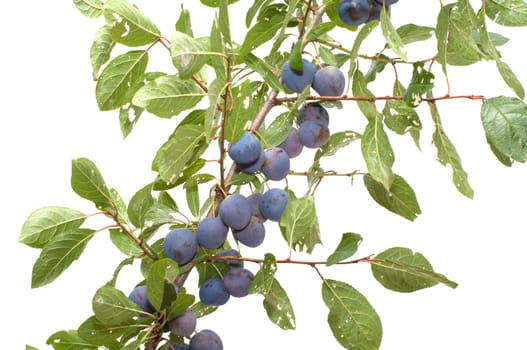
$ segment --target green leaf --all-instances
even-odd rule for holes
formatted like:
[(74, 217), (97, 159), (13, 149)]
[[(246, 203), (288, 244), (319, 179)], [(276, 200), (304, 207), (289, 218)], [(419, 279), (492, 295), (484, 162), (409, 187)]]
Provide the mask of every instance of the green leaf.
[(105, 25), (98, 29), (95, 35), (94, 40), (90, 49), (90, 59), (92, 67), (92, 75), (94, 80), (97, 80), (99, 76), (99, 72), (102, 67), (109, 59), (112, 51), (115, 46), (115, 42), (111, 39), (111, 29), (109, 25)]
[(417, 62), (413, 64), (413, 72), (411, 80), (409, 85), (404, 96), (404, 100), (408, 106), (417, 107), (421, 103), (423, 96), (432, 90), (434, 86), (434, 76), (431, 72), (427, 71), (424, 67), (424, 62)]
[(206, 95), (194, 82), (187, 80), (183, 80), (175, 75), (165, 75), (157, 78), (140, 88), (133, 97), (132, 102), (135, 105), (144, 108), (148, 111), (162, 118), (169, 118), (193, 107)]
[(147, 296), (152, 305), (158, 310), (163, 310), (172, 304), (176, 299), (177, 291), (174, 282), (179, 272), (178, 264), (174, 261), (168, 258), (164, 258), (154, 262), (151, 267), (146, 281), (147, 289)]
[(103, 5), (102, 1), (96, 0), (73, 0), (73, 2), (77, 9), (85, 16), (89, 18), (96, 18), (102, 15)]
[(450, 281), (444, 276), (434, 272), (432, 267), (428, 260), (421, 254), (412, 252), (410, 249), (402, 247), (393, 247), (377, 255), (370, 260), (372, 272), (376, 280), (387, 289), (393, 290), (399, 292), (412, 292), (433, 286), (438, 283), (442, 283), (452, 288), (457, 288), (457, 283)]
[(291, 130), (293, 123), (294, 118), (293, 113), (289, 112), (285, 112), (275, 117), (275, 118), (268, 127), (266, 127), (262, 134), (262, 136), (265, 141), (265, 145), (270, 149), (280, 145), (287, 137)]
[[(216, 8), (219, 7), (220, 7), (222, 1), (225, 1), (223, 0), (200, 0), (201, 3), (207, 6)], [(236, 2), (240, 0), (229, 0), (228, 3), (229, 4), (235, 3)]]
[(452, 10), (455, 5), (456, 4), (452, 3), (441, 7), (438, 15), (435, 33), (436, 33), (437, 51), (438, 52), (437, 57), (438, 62), (441, 64), (443, 72), (448, 77), (447, 68), (447, 53), (448, 51), (447, 46), (449, 41), (450, 29), (450, 17)]
[(396, 55), (398, 55), (403, 61), (407, 61), (407, 57), (403, 42), (397, 31), (394, 27), (391, 21), (388, 10), (388, 6), (382, 6), (380, 14), (380, 19), (381, 27), (383, 35), (386, 40), (388, 45)]
[(131, 132), (137, 123), (144, 110), (144, 109), (129, 104), (128, 106), (121, 107), (119, 111), (119, 122), (121, 131), (124, 138), (128, 137)]
[(89, 343), (85, 340), (81, 338), (78, 334), (76, 330), (71, 330), (69, 331), (59, 331), (53, 334), (47, 339), (46, 344), (52, 345), (55, 350), (96, 350), (99, 348), (97, 346)]
[(153, 204), (154, 204), (155, 200), (152, 194), (153, 188), (153, 184), (148, 184), (134, 194), (130, 200), (129, 205), (127, 211), (130, 221), (134, 226), (140, 228), (144, 226), (146, 214)]
[(487, 0), (484, 7), (486, 15), (498, 24), (505, 26), (527, 26), (527, 4), (522, 0)]
[(28, 345), (26, 345), (25, 350), (38, 350), (38, 348)]
[(181, 4), (181, 11), (175, 26), (177, 31), (185, 34), (191, 37), (194, 37), (192, 29), (190, 12)]
[(225, 122), (225, 131), (224, 133), (225, 139), (232, 143), (236, 141), (243, 133), (248, 124), (254, 117), (258, 111), (259, 103), (258, 99), (254, 96), (255, 88), (259, 85), (251, 84), (250, 80), (245, 80), (241, 85), (231, 89), (233, 106), (231, 112)]
[(121, 291), (111, 286), (103, 286), (97, 290), (92, 300), (92, 307), (96, 318), (103, 324), (109, 326), (128, 324), (132, 323), (134, 317), (141, 313), (146, 314)]
[(176, 299), (172, 304), (168, 313), (167, 319), (170, 320), (178, 316), (183, 314), (195, 301), (195, 296), (191, 294), (182, 293), (178, 293)]
[(253, 27), (249, 29), (241, 46), (238, 51), (239, 54), (243, 56), (251, 52), (258, 47), (267, 42), (271, 40), (281, 28), (284, 22), (285, 16), (284, 14), (278, 14), (270, 18), (265, 18), (267, 20), (256, 23)]
[(386, 189), (390, 189), (395, 176), (392, 170), (392, 167), (394, 163), (394, 154), (387, 135), (383, 127), (382, 118), (380, 115), (376, 115), (375, 118), (368, 123), (361, 139), (361, 150), (370, 176), (379, 182), (383, 184)]
[(375, 104), (376, 103), (372, 101), (375, 97), (373, 93), (367, 89), (367, 83), (362, 73), (358, 69), (353, 76), (352, 85), (352, 92), (354, 97), (359, 98), (372, 99), (371, 101), (358, 99), (356, 102), (359, 108), (367, 119), (371, 121), (376, 119), (377, 110)]
[(222, 0), (220, 4), (220, 8), (218, 12), (218, 18), (219, 28), (226, 42), (230, 44), (232, 47), (232, 41), (230, 29), (231, 27), (229, 19), (228, 4), (226, 0)]
[(41, 208), (31, 213), (24, 223), (21, 230), (18, 241), (31, 247), (37, 248), (41, 248), (55, 237), (66, 232), (78, 229), (86, 219), (86, 215), (76, 210), (64, 207), (51, 206)]
[(273, 282), (268, 294), (266, 294), (263, 303), (263, 305), (270, 320), (279, 327), (284, 330), (295, 329), (296, 325), (295, 315), (289, 298), (283, 288), (275, 278)]
[(380, 346), (382, 338), (382, 326), (381, 321), (376, 311), (365, 297), (353, 287), (343, 282), (329, 279), (324, 279), (322, 287), (322, 297), (329, 310), (328, 319), (328, 323), (336, 340), (346, 349), (361, 350), (378, 350)]
[(358, 248), (362, 241), (362, 236), (359, 234), (349, 232), (343, 234), (340, 242), (335, 250), (327, 259), (326, 266), (331, 266), (352, 256), (357, 252)]
[(251, 53), (247, 53), (239, 57), (248, 67), (256, 72), (261, 75), (265, 82), (267, 84), (274, 90), (280, 91), (282, 89), (282, 85), (277, 77), (274, 72), (272, 67), (255, 55)]
[(143, 256), (144, 252), (135, 240), (130, 237), (129, 235), (119, 228), (109, 229), (110, 235), (110, 239), (115, 246), (124, 254), (130, 257), (138, 257)]
[(282, 215), (279, 223), (282, 234), (291, 249), (298, 251), (302, 251), (305, 249), (310, 254), (317, 243), (321, 243), (319, 225), (315, 205), (315, 200), (313, 196), (307, 195), (300, 198), (290, 198)]
[(112, 196), (101, 174), (95, 164), (90, 160), (86, 158), (81, 158), (72, 161), (72, 165), (71, 186), (75, 193), (84, 198), (91, 201), (101, 210), (114, 210)]
[(328, 142), (318, 149), (315, 155), (314, 159), (315, 163), (321, 159), (319, 158), (333, 156), (339, 150), (347, 146), (353, 142), (361, 138), (361, 136), (359, 133), (352, 131), (339, 131), (331, 134)]
[(474, 192), (468, 181), (468, 175), (463, 169), (459, 155), (455, 147), (446, 134), (443, 129), (440, 120), (436, 107), (433, 103), (430, 103), (430, 107), (431, 113), (435, 121), (436, 125), (435, 131), (433, 135), (433, 142), (438, 151), (437, 156), (437, 160), (444, 166), (450, 164), (453, 174), (452, 180), (458, 191), (469, 198), (473, 198)]
[(155, 157), (153, 170), (158, 171), (161, 178), (166, 182), (171, 183), (175, 183), (181, 175), (183, 170), (197, 157), (204, 151), (203, 147), (205, 143), (205, 133), (203, 128), (190, 124), (179, 126), (176, 131), (160, 149)]
[(421, 212), (415, 193), (408, 183), (399, 175), (395, 175), (393, 182), (388, 191), (383, 184), (375, 180), (371, 176), (367, 175), (364, 178), (364, 183), (370, 195), (377, 203), (390, 211), (403, 217), (413, 222)]
[(136, 7), (126, 0), (108, 0), (104, 5), (103, 10), (104, 16), (108, 24), (112, 29), (112, 39), (117, 42), (127, 46), (134, 47), (146, 45), (160, 39), (161, 35), (159, 30), (153, 22), (147, 17)]
[(208, 56), (212, 54), (208, 52), (204, 45), (197, 40), (188, 35), (181, 32), (176, 31), (172, 33), (170, 51), (171, 53), (172, 61), (179, 73), (179, 77), (182, 79), (186, 79), (190, 78), (195, 74), (207, 63)]
[[(128, 328), (136, 325), (127, 324), (123, 325), (106, 325), (99, 321), (95, 316), (91, 316), (80, 325), (78, 329), (78, 335), (83, 339), (91, 344), (101, 346), (106, 345), (114, 341), (122, 335), (126, 331), (130, 329)], [(146, 325), (139, 325), (141, 326), (136, 326), (138, 331), (146, 327)]]
[(264, 261), (259, 270), (255, 275), (251, 283), (249, 291), (250, 294), (254, 293), (258, 293), (266, 296), (271, 292), (275, 279), (274, 277), (277, 270), (277, 266), (276, 259), (274, 255), (270, 253), (265, 253)]
[[(356, 65), (356, 61), (359, 51), (360, 47), (363, 42), (378, 24), (378, 21), (371, 21), (363, 25), (361, 29), (358, 33), (354, 41), (349, 57), (350, 66), (348, 74), (348, 81), (353, 76), (355, 71)], [(365, 97), (362, 95), (357, 95), (355, 90), (353, 90), (353, 95), (356, 97)], [(355, 78), (352, 85), (352, 89), (356, 86)], [(357, 75), (359, 72), (358, 70), (354, 77), (359, 78)], [(366, 86), (364, 83), (364, 87)], [(359, 102), (359, 106), (361, 105)]]
[(410, 23), (397, 28), (397, 34), (399, 35), (401, 42), (405, 45), (416, 42), (423, 41), (427, 40), (433, 36), (435, 28), (426, 26), (421, 26)]
[(99, 109), (103, 111), (115, 109), (121, 107), (130, 102), (133, 94), (142, 82), (148, 61), (148, 51), (130, 51), (115, 58), (104, 68), (96, 84), (96, 97)]
[(205, 305), (200, 301), (196, 303), (190, 308), (195, 312), (197, 318), (200, 318), (212, 313), (218, 309), (218, 306), (213, 306)]
[(523, 163), (527, 160), (527, 105), (518, 98), (500, 96), (486, 99), (482, 106), (481, 113), (481, 118), (487, 139), (501, 154)]
[(42, 250), (40, 255), (33, 266), (32, 275), (31, 287), (36, 288), (41, 287), (52, 282), (59, 276), (76, 260), (80, 257), (90, 239), (91, 239), (96, 231), (87, 229), (75, 229), (63, 233), (57, 236), (51, 241), (46, 244)]

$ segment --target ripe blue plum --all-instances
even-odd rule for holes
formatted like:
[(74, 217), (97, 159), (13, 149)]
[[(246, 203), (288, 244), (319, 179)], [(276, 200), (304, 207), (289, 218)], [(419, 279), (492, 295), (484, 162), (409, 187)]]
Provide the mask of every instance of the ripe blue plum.
[(208, 329), (205, 329), (192, 336), (189, 345), (189, 350), (223, 350), (223, 344), (218, 334), (213, 331)]
[(350, 26), (357, 26), (365, 23), (369, 17), (370, 13), (370, 0), (342, 0), (339, 5), (338, 9), (338, 13), (341, 20), (346, 24)]
[(242, 244), (248, 247), (255, 248), (262, 244), (265, 238), (265, 227), (263, 223), (259, 221), (259, 219), (255, 217), (252, 217), (251, 220), (247, 226), (240, 230), (236, 230), (233, 232), (236, 239)]
[[(240, 256), (239, 252), (235, 249), (227, 249), (216, 254), (216, 256), (227, 256), (240, 257)], [(231, 267), (243, 267), (244, 265), (244, 261), (242, 260), (228, 260), (227, 264)], [(222, 262), (225, 260), (213, 260), (213, 262)]]
[(223, 245), (226, 239), (228, 232), (228, 228), (219, 217), (205, 217), (197, 226), (196, 233), (196, 237), (199, 245), (207, 249), (216, 249)]
[(299, 140), (305, 147), (310, 148), (318, 148), (326, 144), (329, 139), (330, 133), (329, 129), (325, 126), (320, 124), (315, 121), (306, 121), (300, 125), (299, 130)]
[(299, 93), (312, 83), (316, 69), (316, 65), (313, 64), (305, 59), (302, 60), (303, 69), (300, 71), (293, 69), (290, 64), (290, 61), (286, 61), (282, 67), (281, 72), (282, 81), (285, 86), (290, 90)]
[(379, 5), (377, 2), (373, 1), (372, 0), (371, 5), (370, 14), (366, 22), (369, 22), (375, 20), (380, 20), (380, 10), (381, 12), (382, 5)]
[[(150, 302), (147, 297), (147, 289), (146, 285), (139, 285), (134, 288), (131, 292), (128, 297), (131, 301), (138, 305), (142, 311), (152, 314), (156, 311), (152, 304)], [(140, 317), (145, 316), (141, 314)]]
[(262, 193), (253, 193), (246, 198), (250, 201), (251, 209), (252, 219), (256, 218), (259, 222), (265, 222), (267, 219), (264, 217), (259, 208), (260, 198), (261, 200)]
[(249, 288), (252, 281), (254, 277), (254, 275), (251, 271), (244, 268), (232, 268), (224, 275), (224, 281), (225, 287), (231, 296), (240, 298), (249, 295)]
[(261, 150), (260, 155), (257, 159), (257, 160), (251, 163), (247, 164), (237, 164), (238, 169), (243, 172), (249, 174), (254, 174), (260, 170), (264, 162), (265, 158), (265, 152), (262, 146)]
[(261, 168), (261, 172), (270, 180), (279, 181), (286, 177), (290, 169), (290, 160), (288, 155), (281, 147), (276, 147), (272, 149), (265, 152), (264, 162)]
[(262, 150), (262, 146), (260, 141), (257, 136), (252, 133), (245, 131), (243, 135), (232, 145), (228, 151), (230, 158), (237, 164), (241, 165), (245, 165), (250, 164), (256, 161), (260, 155)]
[(334, 96), (336, 97), (341, 96), (344, 91), (345, 85), (345, 79), (344, 75), (340, 69), (336, 66), (326, 65), (317, 70), (314, 76), (314, 79), (312, 85), (313, 89), (321, 96)]
[(298, 135), (298, 130), (294, 127), (292, 127), (291, 131), (287, 137), (279, 147), (283, 149), (288, 154), (289, 158), (294, 158), (301, 154), (302, 150), (303, 150), (303, 146), (300, 142)]
[(189, 350), (189, 346), (188, 344), (180, 343), (172, 343), (172, 344), (168, 346), (167, 350)]
[(179, 336), (186, 337), (194, 332), (197, 324), (197, 320), (196, 315), (192, 309), (188, 308), (184, 313), (180, 315), (169, 321), (168, 325), (170, 330), (174, 335)]
[(224, 282), (221, 278), (217, 277), (211, 277), (203, 282), (199, 289), (199, 297), (201, 302), (206, 305), (213, 306), (217, 306), (224, 305), (229, 300), (230, 296), (228, 292), (225, 288)]
[(165, 237), (164, 242), (164, 251), (165, 257), (169, 258), (175, 261), (180, 265), (183, 265), (190, 261), (195, 255), (198, 247), (198, 243), (195, 235), (189, 229), (183, 228), (176, 228), (168, 233)]
[(219, 213), (220, 217), (224, 224), (233, 229), (238, 230), (244, 228), (248, 224), (251, 219), (251, 210), (250, 203), (247, 198), (243, 195), (239, 194), (232, 194), (223, 200), (220, 205), (219, 209)]
[(317, 102), (312, 102), (314, 103), (309, 103), (305, 105), (299, 109), (299, 115), (296, 122), (300, 125), (304, 122), (310, 120), (315, 121), (318, 123), (327, 127), (329, 127), (329, 114), (325, 108)]
[(289, 196), (285, 190), (277, 188), (273, 188), (268, 190), (262, 195), (259, 206), (262, 213), (267, 219), (274, 221), (279, 221), (286, 206), (289, 199)]

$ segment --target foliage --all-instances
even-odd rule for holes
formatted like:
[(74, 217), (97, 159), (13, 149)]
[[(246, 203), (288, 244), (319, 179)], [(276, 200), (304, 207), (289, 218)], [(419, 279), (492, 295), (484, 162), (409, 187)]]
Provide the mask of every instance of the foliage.
[[(141, 9), (126, 0), (73, 0), (76, 7), (85, 17), (102, 21), (100, 29), (96, 31), (90, 52), (97, 104), (101, 111), (115, 111), (124, 137), (129, 136), (144, 112), (173, 121), (173, 134), (161, 144), (150, 165), (157, 175), (127, 202), (108, 184), (95, 164), (86, 157), (72, 160), (71, 187), (76, 194), (94, 204), (97, 213), (106, 217), (111, 223), (103, 228), (90, 228), (90, 215), (62, 206), (47, 206), (31, 213), (20, 231), (19, 242), (41, 251), (32, 271), (32, 288), (42, 287), (58, 278), (82, 253), (92, 237), (105, 231), (125, 258), (108, 283), (97, 290), (92, 301), (94, 314), (75, 330), (58, 331), (47, 340), (54, 349), (137, 349), (142, 345), (147, 349), (169, 348), (169, 344), (189, 341), (169, 333), (168, 323), (189, 308), (201, 318), (221, 307), (200, 302), (196, 288), (185, 283), (190, 270), (198, 270), (200, 284), (211, 278), (222, 277), (233, 264), (254, 263), (258, 268), (247, 290), (263, 295), (263, 305), (270, 320), (282, 329), (295, 329), (295, 314), (289, 297), (275, 276), (280, 264), (302, 264), (312, 266), (321, 278), (322, 299), (330, 311), (326, 320), (338, 343), (347, 349), (371, 350), (380, 348), (382, 337), (381, 319), (365, 296), (346, 282), (325, 278), (317, 267), (370, 263), (372, 275), (384, 288), (408, 294), (440, 283), (456, 289), (457, 284), (434, 270), (431, 263), (421, 254), (404, 247), (393, 247), (373, 256), (354, 258), (365, 235), (346, 231), (336, 249), (324, 262), (295, 260), (295, 252), (311, 253), (323, 240), (316, 210), (316, 191), (322, 178), (333, 176), (360, 177), (373, 200), (389, 211), (413, 222), (422, 212), (411, 184), (394, 171), (397, 150), (391, 146), (389, 134), (408, 135), (419, 148), (422, 126), (420, 106), (428, 106), (434, 129), (432, 137), (440, 164), (451, 167), (453, 184), (462, 195), (472, 198), (473, 192), (457, 150), (444, 129), (440, 115), (439, 101), (460, 98), (481, 101), (481, 119), (490, 149), (505, 166), (527, 161), (527, 110), (524, 87), (497, 51), (508, 39), (488, 29), (490, 20), (502, 26), (527, 26), (527, 4), (522, 1), (487, 0), (477, 9), (467, 0), (441, 5), (435, 25), (421, 26), (410, 23), (395, 28), (391, 20), (393, 5), (381, 5), (378, 16), (357, 27), (348, 25), (338, 17), (340, 1), (256, 0), (246, 4), (244, 40), (235, 43), (231, 31), (231, 5), (238, 1), (201, 0), (202, 5), (216, 9), (208, 37), (194, 37), (190, 12), (182, 6), (173, 31), (167, 37)], [(199, 248), (190, 262), (180, 265), (165, 255), (163, 237), (172, 229), (184, 227), (194, 232), (203, 217), (217, 216), (222, 201), (233, 193), (263, 193), (278, 186), (287, 193), (287, 205), (279, 210), (280, 220), (266, 220), (253, 212), (250, 219), (256, 233), (271, 225), (280, 230), (291, 256), (277, 260), (271, 251), (262, 258), (219, 254), (243, 241), (240, 230), (232, 228), (230, 237), (217, 249)], [(253, 172), (229, 159), (228, 150), (246, 132), (256, 135), (264, 150), (281, 147), (292, 130), (311, 123), (298, 119), (301, 107), (314, 101), (329, 111), (355, 102), (366, 119), (364, 130), (333, 130), (317, 149), (311, 167), (300, 173), (289, 171), (288, 176), (306, 176), (308, 190), (302, 193), (281, 179), (269, 180), (258, 167)], [(451, 66), (468, 66), (484, 60), (494, 61), (512, 96), (436, 96), (434, 80), (439, 73), (448, 81)], [(306, 64), (315, 71), (325, 64), (338, 67), (349, 86), (338, 96), (313, 95), (310, 86), (294, 94), (281, 81), (298, 79), (294, 75)], [(115, 283), (122, 267), (139, 259), (145, 284), (154, 312), (147, 312), (132, 301)], [(322, 161), (358, 142), (367, 172), (342, 172), (322, 169)], [(435, 40), (435, 50), (415, 61), (408, 61), (409, 44)], [(361, 54), (361, 47), (377, 29), (385, 40), (382, 49), (373, 55)], [(156, 46), (162, 46), (174, 69), (163, 73), (151, 63)], [(344, 47), (331, 35), (343, 30), (355, 38), (351, 49)], [(392, 95), (380, 97), (373, 90), (376, 81), (391, 85)], [(178, 188), (183, 188), (189, 213), (179, 209), (182, 199), (172, 197)], [(205, 170), (206, 159), (214, 159), (218, 172), (212, 175)], [(390, 82), (389, 68), (396, 73), (403, 67), (412, 67), (410, 76), (395, 74)], [(265, 157), (265, 165), (280, 161)], [(284, 64), (291, 68), (281, 74)]]

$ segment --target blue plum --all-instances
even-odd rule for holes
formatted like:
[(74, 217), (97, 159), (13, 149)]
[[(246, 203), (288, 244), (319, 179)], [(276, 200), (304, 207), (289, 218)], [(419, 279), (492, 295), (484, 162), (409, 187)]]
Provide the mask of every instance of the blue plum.
[(265, 217), (270, 220), (275, 221), (279, 221), (286, 206), (289, 200), (289, 196), (285, 190), (277, 188), (273, 188), (268, 190), (262, 195), (259, 206), (260, 210)]
[(320, 124), (315, 121), (306, 121), (300, 125), (299, 130), (299, 140), (305, 147), (310, 148), (318, 148), (326, 144), (329, 139), (330, 133), (329, 129), (325, 126)]
[[(142, 311), (152, 314), (156, 311), (152, 304), (150, 302), (147, 297), (147, 289), (146, 285), (139, 285), (134, 288), (128, 296), (130, 300), (139, 306)], [(140, 317), (146, 315), (139, 315)]]
[(251, 209), (252, 219), (256, 218), (258, 221), (263, 223), (267, 220), (262, 214), (259, 208), (260, 198), (261, 200), (262, 193), (253, 193), (246, 198), (250, 201)]
[(286, 61), (282, 67), (281, 72), (282, 81), (285, 86), (290, 90), (299, 93), (312, 83), (316, 69), (316, 65), (313, 64), (305, 59), (302, 60), (303, 69), (300, 71), (293, 69), (290, 64), (290, 61)]
[(346, 24), (350, 26), (357, 26), (366, 23), (370, 15), (370, 0), (342, 0), (339, 5), (338, 9), (338, 13), (341, 20)]
[(230, 296), (228, 292), (225, 288), (224, 282), (221, 278), (217, 277), (211, 277), (203, 282), (203, 283), (199, 288), (199, 297), (201, 302), (206, 305), (211, 306), (217, 306), (224, 305), (229, 300)]
[(184, 313), (180, 315), (169, 321), (168, 325), (170, 330), (173, 334), (177, 336), (181, 336), (185, 337), (188, 336), (194, 332), (197, 324), (197, 320), (196, 315), (192, 309), (188, 308)]
[(200, 222), (197, 226), (196, 233), (196, 237), (199, 245), (207, 249), (216, 249), (223, 245), (226, 239), (228, 232), (228, 228), (219, 217), (211, 217), (209, 216), (200, 221)]
[(288, 154), (289, 158), (294, 158), (301, 154), (302, 150), (303, 150), (303, 146), (300, 142), (298, 135), (298, 130), (294, 127), (292, 127), (291, 131), (287, 137), (279, 147), (283, 149)]
[(249, 174), (254, 174), (260, 170), (264, 162), (265, 158), (265, 152), (263, 148), (262, 148), (259, 156), (256, 161), (253, 162), (248, 164), (237, 164), (238, 169), (243, 172)]
[(260, 155), (262, 150), (262, 146), (260, 141), (257, 136), (252, 133), (245, 131), (243, 135), (232, 145), (228, 151), (229, 156), (236, 164), (243, 165), (250, 164), (256, 161)]
[(223, 200), (220, 205), (219, 209), (219, 213), (220, 217), (224, 224), (233, 229), (239, 230), (245, 227), (249, 222), (251, 218), (251, 210), (250, 203), (247, 198), (243, 195), (239, 194), (232, 194)]
[(213, 331), (208, 329), (205, 329), (192, 336), (189, 345), (189, 350), (223, 350), (223, 344), (218, 334)]
[(225, 287), (231, 296), (240, 298), (249, 295), (249, 288), (252, 281), (255, 275), (249, 270), (244, 268), (232, 268), (224, 275), (224, 281)]
[[(228, 249), (217, 253), (216, 256), (227, 256), (240, 257), (240, 256), (239, 252), (235, 249)], [(243, 267), (244, 265), (244, 261), (242, 260), (228, 260), (227, 264), (228, 263), (230, 267)], [(213, 260), (213, 262), (222, 262), (225, 260)]]
[(164, 251), (165, 257), (169, 258), (175, 261), (180, 265), (183, 265), (190, 261), (195, 255), (197, 251), (198, 245), (196, 237), (189, 229), (183, 228), (176, 228), (168, 233), (165, 237), (164, 242)]
[(382, 6), (383, 5), (380, 5), (376, 2), (374, 0), (371, 4), (371, 7), (369, 16), (366, 22), (369, 22), (375, 20), (380, 20), (380, 13)]
[(167, 348), (167, 350), (189, 350), (189, 346), (188, 344), (180, 343), (171, 343)]
[(247, 226), (240, 230), (234, 230), (234, 235), (237, 240), (242, 244), (248, 247), (255, 248), (262, 244), (265, 238), (265, 226), (257, 217), (253, 217)]
[(329, 126), (329, 114), (325, 108), (317, 102), (312, 102), (314, 103), (309, 103), (305, 105), (299, 109), (299, 115), (296, 122), (300, 125), (304, 122), (310, 120), (315, 121), (318, 123), (327, 127)]
[(334, 96), (336, 97), (341, 96), (344, 91), (345, 85), (345, 77), (341, 70), (337, 66), (326, 65), (317, 70), (315, 74), (314, 79), (312, 85), (313, 89), (321, 96)]
[(272, 149), (265, 152), (264, 162), (261, 168), (261, 172), (270, 180), (279, 181), (286, 177), (290, 169), (290, 160), (288, 154), (281, 147), (276, 147)]

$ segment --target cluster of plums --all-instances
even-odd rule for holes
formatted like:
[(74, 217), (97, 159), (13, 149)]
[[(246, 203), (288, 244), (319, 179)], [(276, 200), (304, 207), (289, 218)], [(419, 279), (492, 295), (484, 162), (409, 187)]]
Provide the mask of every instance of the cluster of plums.
[(336, 66), (325, 64), (320, 65), (312, 63), (305, 59), (301, 60), (302, 68), (298, 69), (292, 68), (290, 60), (286, 61), (282, 67), (281, 72), (282, 81), (285, 87), (294, 92), (301, 93), (307, 86), (311, 86), (320, 96), (331, 96), (336, 97), (341, 96), (345, 88), (345, 77), (341, 70)]
[[(196, 315), (192, 309), (188, 308), (184, 313), (176, 317), (168, 322), (168, 326), (170, 330), (175, 336), (184, 337), (191, 337), (188, 344), (176, 342), (169, 345), (167, 349), (178, 350), (223, 350), (223, 343), (217, 333), (207, 328), (195, 333), (197, 323), (197, 319)], [(139, 306), (144, 312), (154, 314), (156, 310), (147, 298), (147, 287), (144, 285), (139, 285), (134, 288), (129, 295), (128, 298)]]
[(357, 26), (375, 20), (379, 20), (382, 6), (389, 6), (399, 1), (397, 0), (341, 0), (338, 9), (339, 18), (346, 24), (352, 26)]

